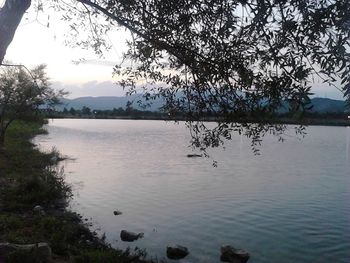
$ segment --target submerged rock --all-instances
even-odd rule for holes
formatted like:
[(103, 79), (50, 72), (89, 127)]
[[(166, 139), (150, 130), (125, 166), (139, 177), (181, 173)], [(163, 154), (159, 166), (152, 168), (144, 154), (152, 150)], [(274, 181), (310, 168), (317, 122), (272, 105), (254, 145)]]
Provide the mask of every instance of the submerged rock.
[(167, 249), (167, 257), (170, 259), (176, 260), (181, 259), (185, 257), (189, 254), (188, 248), (183, 246), (177, 245), (175, 246), (168, 246)]
[(131, 232), (124, 230), (122, 230), (120, 234), (120, 237), (122, 241), (127, 242), (132, 242), (139, 239), (140, 237), (141, 239), (144, 235), (144, 233), (137, 233)]
[(227, 245), (221, 247), (221, 255), (220, 260), (224, 262), (237, 263), (245, 263), (249, 260), (250, 256), (249, 253), (241, 249), (237, 249), (231, 246)]
[(116, 217), (118, 215), (122, 215), (122, 212), (118, 210), (114, 210), (116, 211), (113, 211), (113, 213)]
[(202, 157), (202, 155), (200, 154), (188, 154), (187, 157), (190, 158), (198, 157)]

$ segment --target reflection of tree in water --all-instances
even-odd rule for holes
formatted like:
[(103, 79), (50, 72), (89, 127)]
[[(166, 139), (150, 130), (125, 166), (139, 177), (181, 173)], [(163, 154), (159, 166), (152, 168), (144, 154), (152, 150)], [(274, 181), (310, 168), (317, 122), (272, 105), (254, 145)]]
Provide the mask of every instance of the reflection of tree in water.
[(347, 160), (350, 161), (350, 126), (348, 126), (347, 129), (347, 143), (346, 152)]

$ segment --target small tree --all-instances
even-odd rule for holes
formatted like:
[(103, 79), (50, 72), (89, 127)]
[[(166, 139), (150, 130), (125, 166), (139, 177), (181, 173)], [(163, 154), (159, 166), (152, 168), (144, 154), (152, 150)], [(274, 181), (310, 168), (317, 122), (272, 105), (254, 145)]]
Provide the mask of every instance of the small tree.
[(73, 116), (77, 115), (76, 114), (76, 111), (72, 106), (69, 111), (69, 113)]
[(91, 115), (92, 113), (90, 108), (85, 106), (84, 105), (81, 111), (83, 115)]
[(51, 87), (45, 72), (46, 65), (39, 65), (31, 71), (16, 67), (1, 67), (0, 70), (0, 147), (4, 147), (5, 135), (8, 128), (14, 120), (22, 119), (26, 119), (38, 113), (39, 109), (49, 108), (59, 103), (59, 98), (65, 94), (62, 90), (58, 91), (54, 91)]

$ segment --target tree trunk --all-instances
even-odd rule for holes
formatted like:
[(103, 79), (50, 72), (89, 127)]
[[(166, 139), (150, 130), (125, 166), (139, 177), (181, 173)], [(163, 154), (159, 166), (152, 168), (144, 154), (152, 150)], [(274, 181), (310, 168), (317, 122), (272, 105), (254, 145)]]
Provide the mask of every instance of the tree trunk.
[(8, 47), (13, 39), (17, 28), (25, 12), (31, 5), (31, 0), (6, 0), (5, 4), (0, 10), (0, 65), (2, 64)]
[(3, 149), (4, 151), (5, 143), (5, 133), (6, 132), (0, 131), (0, 153)]

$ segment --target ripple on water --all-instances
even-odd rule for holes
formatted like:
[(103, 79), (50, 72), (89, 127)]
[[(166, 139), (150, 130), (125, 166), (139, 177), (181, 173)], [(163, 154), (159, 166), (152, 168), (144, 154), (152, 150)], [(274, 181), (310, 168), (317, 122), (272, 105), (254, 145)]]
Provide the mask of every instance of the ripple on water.
[[(49, 127), (50, 137), (38, 136), (41, 146), (50, 149), (53, 144), (63, 153), (78, 159), (74, 162), (66, 164), (67, 182), (83, 182), (72, 205), (74, 209), (93, 219), (106, 235), (112, 245), (124, 248), (129, 245), (118, 240), (121, 228), (145, 233), (145, 238), (131, 244), (146, 249), (150, 256), (165, 257), (165, 245), (176, 243), (189, 247), (190, 255), (183, 262), (219, 262), (220, 245), (229, 244), (245, 249), (251, 253), (251, 263), (330, 263), (350, 263), (350, 172), (347, 151), (350, 147), (346, 142), (350, 135), (350, 130), (337, 127), (312, 127), (308, 129), (309, 135), (301, 141), (291, 138), (281, 145), (272, 137), (265, 138), (260, 156), (254, 156), (249, 148), (249, 141), (235, 136), (225, 151), (214, 150), (210, 153), (219, 163), (219, 167), (214, 170), (209, 159), (201, 158), (186, 158), (188, 137), (183, 125), (170, 126), (162, 122), (141, 121), (56, 120)], [(113, 210), (122, 210), (123, 215), (114, 217)]]

